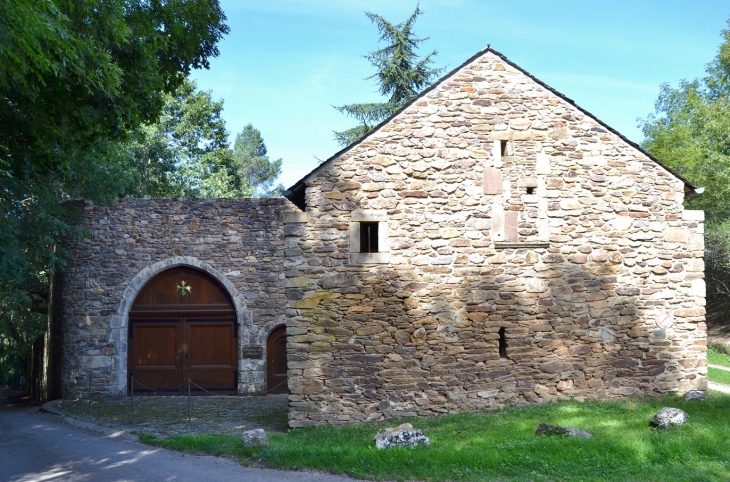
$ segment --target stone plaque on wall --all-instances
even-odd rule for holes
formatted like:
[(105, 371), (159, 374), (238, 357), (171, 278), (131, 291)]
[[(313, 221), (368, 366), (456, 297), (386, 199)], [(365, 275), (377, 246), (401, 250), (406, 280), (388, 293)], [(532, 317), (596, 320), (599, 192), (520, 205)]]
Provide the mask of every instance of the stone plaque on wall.
[(249, 345), (241, 347), (241, 359), (259, 359), (263, 358), (263, 347), (255, 345)]

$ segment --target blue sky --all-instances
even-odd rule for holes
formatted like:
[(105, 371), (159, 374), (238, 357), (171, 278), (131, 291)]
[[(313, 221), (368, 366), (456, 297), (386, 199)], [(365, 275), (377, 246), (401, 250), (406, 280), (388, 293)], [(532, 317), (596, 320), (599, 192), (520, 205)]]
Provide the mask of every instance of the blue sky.
[[(430, 38), (422, 44), (421, 55), (436, 49), (435, 66), (451, 70), (489, 44), (526, 70), (634, 141), (643, 140), (636, 118), (644, 118), (653, 111), (661, 82), (676, 85), (679, 80), (700, 77), (720, 46), (720, 33), (730, 15), (730, 2), (710, 0), (681, 1), (663, 0), (562, 1), (420, 0), (422, 13), (415, 26), (416, 35)], [(374, 81), (365, 79), (375, 72), (363, 55), (378, 48), (376, 28), (363, 13), (373, 11), (395, 24), (407, 19), (416, 7), (416, 1), (354, 0), (220, 0), (232, 32), (219, 44), (220, 56), (211, 61), (211, 69), (192, 73), (200, 89), (211, 90), (214, 98), (224, 100), (224, 115), (232, 141), (248, 122), (260, 130), (272, 159), (283, 158), (281, 182), (288, 187), (340, 149), (331, 132), (354, 126), (354, 121), (333, 109), (333, 105), (381, 100)]]

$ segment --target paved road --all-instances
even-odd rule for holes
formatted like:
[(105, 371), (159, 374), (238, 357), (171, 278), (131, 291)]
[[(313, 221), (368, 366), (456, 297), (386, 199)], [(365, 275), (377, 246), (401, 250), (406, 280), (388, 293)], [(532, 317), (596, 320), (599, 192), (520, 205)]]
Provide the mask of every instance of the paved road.
[(191, 456), (161, 449), (152, 448), (124, 437), (95, 433), (64, 424), (55, 416), (41, 412), (38, 407), (25, 404), (10, 403), (0, 392), (0, 482), (42, 482), (79, 481), (88, 482), (143, 481), (194, 481), (198, 482), (233, 481), (267, 482), (272, 481), (321, 482), (344, 482), (352, 479), (315, 473), (278, 471), (243, 467), (232, 461), (214, 457)]

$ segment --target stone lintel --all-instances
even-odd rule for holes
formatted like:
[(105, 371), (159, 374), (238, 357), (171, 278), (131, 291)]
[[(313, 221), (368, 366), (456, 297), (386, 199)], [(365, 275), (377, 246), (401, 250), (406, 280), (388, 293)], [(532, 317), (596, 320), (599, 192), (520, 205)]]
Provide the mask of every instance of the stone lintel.
[(705, 214), (703, 210), (684, 210), (682, 213), (682, 220), (689, 221), (705, 221)]
[(495, 249), (511, 249), (532, 248), (536, 249), (543, 248), (550, 248), (550, 242), (495, 242), (494, 245)]
[(305, 212), (299, 212), (293, 211), (295, 212), (283, 212), (283, 220), (284, 224), (291, 224), (308, 223), (308, 214)]
[(388, 222), (387, 210), (369, 210), (357, 209), (351, 212), (351, 221), (358, 222)]

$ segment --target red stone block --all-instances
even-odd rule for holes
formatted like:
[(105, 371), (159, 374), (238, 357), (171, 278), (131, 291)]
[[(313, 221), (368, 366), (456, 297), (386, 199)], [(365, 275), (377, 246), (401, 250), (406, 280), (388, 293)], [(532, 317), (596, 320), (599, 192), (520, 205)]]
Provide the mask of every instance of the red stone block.
[(502, 193), (502, 174), (500, 170), (495, 168), (485, 168), (484, 173), (484, 180), (483, 184), (484, 194), (493, 195)]

